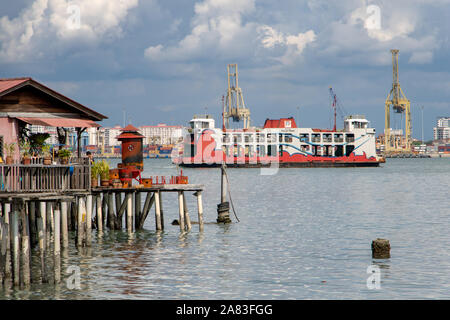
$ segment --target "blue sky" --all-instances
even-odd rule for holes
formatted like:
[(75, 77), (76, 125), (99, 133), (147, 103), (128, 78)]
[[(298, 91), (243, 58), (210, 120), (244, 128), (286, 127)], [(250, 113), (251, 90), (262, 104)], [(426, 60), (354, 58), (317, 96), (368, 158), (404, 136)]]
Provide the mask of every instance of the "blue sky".
[[(221, 97), (226, 91), (226, 67), (228, 63), (238, 63), (241, 85), (246, 105), (251, 109), (252, 125), (262, 125), (265, 119), (290, 116), (299, 117), (298, 124), (307, 127), (331, 127), (332, 113), (328, 88), (332, 86), (347, 113), (365, 114), (379, 133), (384, 130), (384, 102), (392, 85), (391, 48), (400, 49), (400, 83), (412, 106), (413, 137), (421, 139), (421, 106), (425, 106), (424, 125), (425, 139), (432, 139), (432, 130), (438, 116), (450, 116), (450, 63), (449, 58), (450, 0), (398, 0), (394, 1), (346, 0), (337, 1), (315, 0), (287, 0), (280, 2), (264, 0), (114, 0), (22, 0), (3, 2), (0, 11), (0, 77), (29, 76), (108, 116), (102, 125), (122, 124), (123, 110), (134, 125), (150, 125), (162, 122), (170, 124), (186, 124), (194, 113), (211, 113), (220, 122)], [(342, 121), (338, 117), (338, 128)]]

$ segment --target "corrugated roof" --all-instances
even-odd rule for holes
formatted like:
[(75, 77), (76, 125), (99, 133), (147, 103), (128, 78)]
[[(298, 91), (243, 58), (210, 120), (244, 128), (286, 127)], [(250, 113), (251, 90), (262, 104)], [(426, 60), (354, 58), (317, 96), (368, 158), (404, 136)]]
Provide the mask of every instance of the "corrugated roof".
[(9, 79), (0, 79), (0, 93), (1, 93), (15, 87), (16, 86), (31, 79), (32, 78), (13, 78)]
[(100, 125), (96, 123), (92, 120), (81, 119), (65, 118), (16, 118), (29, 124), (45, 126), (52, 127), (66, 127), (81, 128), (96, 127), (100, 127)]

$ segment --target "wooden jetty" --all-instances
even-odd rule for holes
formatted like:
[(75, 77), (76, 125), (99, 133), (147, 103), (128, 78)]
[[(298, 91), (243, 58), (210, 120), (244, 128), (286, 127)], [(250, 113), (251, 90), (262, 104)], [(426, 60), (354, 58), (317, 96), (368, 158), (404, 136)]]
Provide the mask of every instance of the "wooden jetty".
[[(0, 164), (0, 283), (11, 281), (14, 286), (28, 286), (33, 281), (49, 282), (50, 277), (57, 284), (60, 280), (60, 252), (69, 247), (69, 231), (75, 232), (75, 246), (80, 247), (90, 247), (92, 242), (92, 230), (97, 229), (98, 236), (102, 236), (104, 230), (125, 230), (130, 234), (143, 228), (152, 207), (155, 206), (155, 227), (157, 231), (164, 230), (164, 212), (162, 204), (163, 193), (177, 193), (178, 203), (180, 232), (187, 232), (191, 230), (191, 222), (186, 202), (186, 193), (193, 192), (197, 199), (199, 230), (204, 231), (202, 197), (203, 185), (191, 184), (163, 184), (145, 188), (138, 186), (127, 188), (91, 187), (90, 170), (90, 161), (86, 158), (80, 158), (69, 165), (8, 165)], [(31, 275), (31, 250), (38, 246), (41, 264), (40, 275)], [(46, 261), (53, 254), (55, 274), (52, 278), (48, 275)], [(48, 252), (52, 241), (53, 252)]]

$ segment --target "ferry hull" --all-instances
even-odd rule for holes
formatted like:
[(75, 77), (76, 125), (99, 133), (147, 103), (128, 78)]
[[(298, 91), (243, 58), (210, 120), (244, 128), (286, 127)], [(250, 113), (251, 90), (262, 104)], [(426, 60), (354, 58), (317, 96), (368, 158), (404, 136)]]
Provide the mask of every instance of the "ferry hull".
[[(281, 168), (327, 168), (336, 167), (340, 168), (347, 167), (378, 167), (380, 163), (378, 162), (337, 162), (320, 161), (316, 162), (296, 162), (264, 164), (249, 164), (227, 163), (226, 166), (232, 168), (267, 168), (277, 166)], [(200, 163), (181, 163), (179, 166), (189, 168), (214, 168), (221, 167), (221, 164), (213, 163), (214, 164)]]

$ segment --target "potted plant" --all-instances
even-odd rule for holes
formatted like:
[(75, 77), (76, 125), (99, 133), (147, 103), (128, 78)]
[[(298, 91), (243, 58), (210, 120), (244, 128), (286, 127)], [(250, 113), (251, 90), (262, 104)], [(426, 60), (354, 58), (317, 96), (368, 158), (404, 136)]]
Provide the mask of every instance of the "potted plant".
[(101, 162), (94, 162), (91, 166), (91, 187), (98, 187), (98, 178), (100, 174), (101, 170)]
[(105, 160), (103, 160), (99, 162), (99, 173), (101, 181), (101, 185), (102, 187), (106, 187), (109, 186), (109, 163)]
[(6, 155), (6, 164), (8, 165), (13, 164), (14, 160), (13, 159), (16, 146), (16, 143), (14, 142), (12, 143), (6, 143), (4, 146)]
[(61, 164), (67, 164), (69, 163), (69, 159), (72, 154), (72, 152), (68, 149), (60, 149), (58, 152), (58, 156), (60, 159)]
[(52, 161), (52, 158), (50, 150), (50, 145), (48, 144), (44, 144), (42, 147), (43, 160), (43, 164), (46, 165), (51, 165)]
[(24, 165), (28, 165), (31, 164), (30, 145), (30, 143), (26, 140), (22, 140), (20, 143), (20, 151), (22, 158), (22, 162)]

